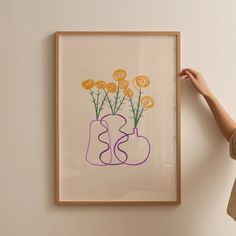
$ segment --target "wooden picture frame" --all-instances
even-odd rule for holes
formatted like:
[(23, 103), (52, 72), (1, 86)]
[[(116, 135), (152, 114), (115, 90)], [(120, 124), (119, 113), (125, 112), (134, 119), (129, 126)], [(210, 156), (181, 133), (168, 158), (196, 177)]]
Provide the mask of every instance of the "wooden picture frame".
[[(56, 190), (55, 199), (57, 205), (96, 204), (135, 204), (176, 205), (181, 204), (180, 113), (180, 83), (178, 77), (180, 70), (180, 32), (90, 32), (82, 31), (76, 32), (63, 31), (55, 33), (56, 43), (56, 165)], [(126, 126), (116, 126), (122, 119), (127, 121)], [(132, 118), (127, 115), (133, 103), (134, 108), (131, 112)], [(116, 114), (120, 121), (105, 120), (114, 118)], [(106, 143), (108, 150), (101, 146)], [(119, 105), (123, 106), (124, 110), (119, 110)], [(95, 129), (92, 124), (100, 124)], [(91, 117), (96, 112), (96, 119)], [(127, 131), (132, 127), (134, 132)], [(109, 108), (111, 113), (107, 115)], [(109, 99), (114, 102), (109, 103)], [(138, 129), (139, 124), (142, 129)]]

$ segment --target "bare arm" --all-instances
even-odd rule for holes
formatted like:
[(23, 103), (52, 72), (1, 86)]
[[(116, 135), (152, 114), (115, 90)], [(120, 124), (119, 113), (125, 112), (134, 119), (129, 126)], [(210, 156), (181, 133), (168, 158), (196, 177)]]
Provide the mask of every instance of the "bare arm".
[(208, 87), (206, 82), (201, 74), (193, 69), (187, 68), (188, 69), (183, 69), (181, 72), (181, 77), (184, 78), (189, 79), (192, 83), (194, 87), (204, 98), (209, 106), (210, 109), (222, 133), (225, 138), (229, 141), (230, 138), (233, 132), (236, 128), (236, 124), (235, 122), (225, 110), (214, 95), (210, 90)]

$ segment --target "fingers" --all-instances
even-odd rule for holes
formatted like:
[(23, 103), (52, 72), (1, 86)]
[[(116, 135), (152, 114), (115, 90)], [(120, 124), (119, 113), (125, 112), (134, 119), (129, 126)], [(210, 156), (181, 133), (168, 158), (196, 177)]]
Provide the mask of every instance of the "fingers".
[(186, 70), (190, 72), (196, 77), (199, 75), (199, 74), (200, 73), (195, 70), (191, 68), (187, 68)]
[(179, 75), (181, 76), (179, 77), (186, 77), (186, 75), (185, 70), (182, 70)]
[(192, 80), (196, 79), (195, 74), (191, 72), (191, 71), (187, 69), (184, 69), (180, 72), (180, 76), (183, 78), (190, 78)]
[(194, 79), (198, 80), (200, 78), (201, 74), (195, 70), (190, 68), (186, 68), (184, 69), (180, 72), (180, 76), (184, 78), (185, 77), (190, 75), (191, 74), (194, 78)]
[(185, 75), (193, 81), (195, 80), (195, 78), (194, 74), (190, 73), (192, 72), (186, 71), (185, 70)]
[(196, 79), (200, 74), (199, 72), (191, 68), (186, 68), (182, 70), (183, 73), (187, 71), (188, 71), (193, 74)]

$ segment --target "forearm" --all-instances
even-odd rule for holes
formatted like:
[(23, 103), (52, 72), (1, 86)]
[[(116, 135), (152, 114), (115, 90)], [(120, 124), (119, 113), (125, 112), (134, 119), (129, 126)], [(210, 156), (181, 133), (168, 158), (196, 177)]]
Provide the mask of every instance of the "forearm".
[(190, 68), (186, 68), (181, 71), (180, 75), (184, 78), (188, 78), (192, 83), (192, 84), (196, 90), (197, 91), (201, 94), (202, 94), (208, 104), (215, 119), (224, 137), (229, 141), (234, 129), (236, 129), (236, 124), (232, 118), (230, 116), (224, 109), (222, 106), (215, 97), (210, 90), (202, 75), (198, 72)]
[(211, 111), (224, 137), (229, 141), (229, 140), (234, 129), (236, 129), (236, 123), (224, 109), (215, 96), (210, 92), (208, 94), (204, 95), (203, 96), (208, 104)]

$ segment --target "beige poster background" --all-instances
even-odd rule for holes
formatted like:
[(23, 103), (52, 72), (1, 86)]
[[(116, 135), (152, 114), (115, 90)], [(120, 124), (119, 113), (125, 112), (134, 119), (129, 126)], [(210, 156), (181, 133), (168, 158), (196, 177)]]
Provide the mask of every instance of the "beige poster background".
[[(60, 39), (59, 51), (60, 51), (59, 71), (60, 81), (60, 138), (60, 201), (167, 201), (176, 201), (176, 181), (175, 118), (175, 85), (176, 66), (175, 55), (175, 36), (118, 36), (72, 35), (63, 35)], [(89, 123), (95, 118), (93, 105), (88, 92), (82, 88), (81, 84), (85, 79), (102, 80), (109, 82), (114, 81), (112, 77), (113, 71), (120, 68), (124, 69), (127, 73), (127, 79), (131, 82), (134, 77), (140, 74), (148, 75), (151, 82), (150, 86), (145, 89), (145, 93), (154, 97), (156, 105), (145, 113), (139, 124), (139, 133), (146, 136), (151, 144), (151, 153), (149, 159), (144, 164), (137, 166), (129, 166), (125, 165), (100, 167), (90, 165), (85, 158), (88, 141)], [(127, 117), (131, 116), (128, 105), (119, 113)], [(132, 119), (128, 117), (128, 125), (124, 128), (128, 132), (132, 131)], [(138, 155), (142, 147), (132, 148), (133, 156)], [(106, 107), (103, 111), (104, 116), (109, 111)]]

